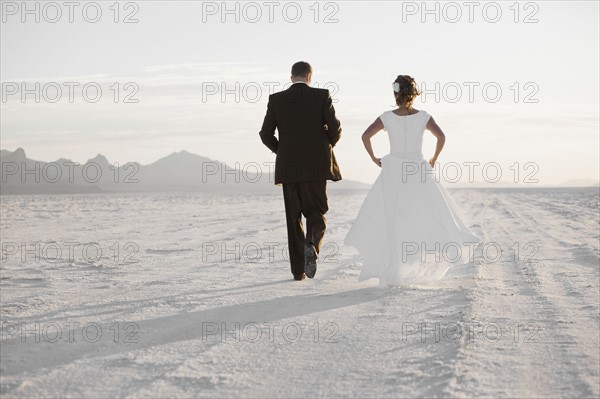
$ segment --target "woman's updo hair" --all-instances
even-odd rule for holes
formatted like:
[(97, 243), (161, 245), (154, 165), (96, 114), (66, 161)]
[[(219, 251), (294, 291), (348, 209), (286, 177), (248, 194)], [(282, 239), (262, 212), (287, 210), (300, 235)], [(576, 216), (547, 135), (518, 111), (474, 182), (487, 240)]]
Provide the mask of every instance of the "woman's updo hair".
[(414, 79), (408, 75), (398, 75), (393, 85), (396, 102), (397, 106), (403, 107), (410, 108), (414, 100), (417, 96), (421, 94)]

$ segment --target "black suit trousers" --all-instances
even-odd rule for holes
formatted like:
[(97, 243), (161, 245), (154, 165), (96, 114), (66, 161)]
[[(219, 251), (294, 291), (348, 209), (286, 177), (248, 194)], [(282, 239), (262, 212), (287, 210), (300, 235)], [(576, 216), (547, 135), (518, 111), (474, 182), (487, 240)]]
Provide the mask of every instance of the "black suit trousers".
[[(326, 190), (326, 180), (312, 182), (300, 182), (282, 183), (283, 190), (288, 238), (289, 255), (291, 266), (291, 270), (293, 274), (302, 274), (304, 271), (304, 248), (305, 244), (313, 244), (317, 252), (320, 250), (326, 227), (326, 219), (324, 215), (328, 210)], [(306, 218), (306, 236), (303, 229), (302, 215)]]

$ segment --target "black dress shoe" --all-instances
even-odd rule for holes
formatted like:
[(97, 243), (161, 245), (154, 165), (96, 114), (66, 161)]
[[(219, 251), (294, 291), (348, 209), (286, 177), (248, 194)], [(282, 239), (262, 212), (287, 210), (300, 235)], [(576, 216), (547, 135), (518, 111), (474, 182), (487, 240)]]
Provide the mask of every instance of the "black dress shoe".
[(294, 274), (294, 280), (299, 281), (304, 280), (306, 276), (305, 272), (300, 274)]
[(305, 246), (304, 252), (305, 260), (305, 273), (307, 277), (312, 279), (315, 276), (317, 268), (317, 254), (314, 245), (310, 244)]

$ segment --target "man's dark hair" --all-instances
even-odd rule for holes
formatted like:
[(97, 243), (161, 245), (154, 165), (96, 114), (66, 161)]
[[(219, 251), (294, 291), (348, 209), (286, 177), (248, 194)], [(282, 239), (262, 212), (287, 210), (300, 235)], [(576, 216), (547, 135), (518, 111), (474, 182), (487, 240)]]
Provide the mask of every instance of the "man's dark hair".
[(312, 73), (312, 68), (310, 64), (306, 62), (302, 61), (296, 63), (292, 66), (291, 73), (292, 76), (301, 77), (307, 77), (309, 73)]

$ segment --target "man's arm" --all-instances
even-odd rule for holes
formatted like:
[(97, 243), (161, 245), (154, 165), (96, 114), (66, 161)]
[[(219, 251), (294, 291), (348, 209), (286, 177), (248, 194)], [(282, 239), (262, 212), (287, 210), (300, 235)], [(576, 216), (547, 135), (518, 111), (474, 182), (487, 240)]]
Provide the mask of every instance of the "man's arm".
[(323, 118), (327, 127), (327, 134), (332, 147), (338, 142), (341, 136), (341, 125), (335, 114), (335, 110), (332, 103), (332, 99), (330, 94), (328, 90), (326, 92), (327, 97), (324, 103), (323, 114)]
[(275, 136), (276, 122), (272, 107), (271, 98), (269, 96), (269, 101), (267, 107), (267, 111), (263, 123), (262, 127), (259, 133), (262, 141), (272, 152), (277, 153), (278, 147), (278, 140)]

